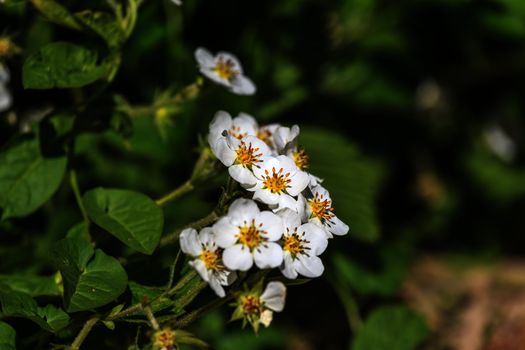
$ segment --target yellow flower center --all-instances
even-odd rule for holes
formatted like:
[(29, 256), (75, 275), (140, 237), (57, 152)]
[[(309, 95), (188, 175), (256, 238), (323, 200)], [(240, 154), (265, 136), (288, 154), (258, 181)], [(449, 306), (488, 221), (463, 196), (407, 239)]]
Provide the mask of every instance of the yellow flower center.
[(230, 80), (239, 74), (239, 71), (235, 69), (235, 64), (232, 60), (228, 59), (226, 61), (223, 57), (219, 57), (218, 61), (214, 69), (215, 72), (221, 79)]
[(292, 155), (295, 163), (298, 168), (304, 170), (308, 168), (310, 162), (309, 155), (308, 155), (303, 147), (299, 147), (296, 151), (294, 151)]
[(200, 256), (200, 258), (204, 263), (207, 269), (211, 270), (220, 271), (224, 270), (224, 266), (222, 264), (222, 250), (218, 249), (214, 251), (204, 248)]
[(334, 216), (333, 212), (333, 208), (331, 206), (331, 200), (325, 199), (323, 195), (319, 195), (316, 191), (314, 198), (308, 200), (310, 206), (311, 212), (311, 216), (318, 218), (322, 222), (330, 221), (330, 219)]
[(154, 345), (158, 348), (162, 350), (170, 350), (174, 349), (175, 341), (175, 332), (173, 331), (169, 328), (166, 328), (155, 332), (154, 337)]
[(259, 129), (257, 132), (257, 138), (258, 138), (264, 142), (269, 146), (272, 147), (271, 136), (272, 138), (272, 133), (267, 129)]
[(232, 126), (228, 132), (230, 135), (240, 140), (245, 137), (247, 136), (247, 134), (246, 132), (242, 133), (240, 127), (236, 126)]
[(255, 220), (252, 220), (252, 224), (239, 227), (240, 232), (237, 237), (239, 243), (242, 244), (252, 250), (268, 239), (262, 235), (266, 233), (266, 232), (262, 230), (261, 231), (262, 223), (257, 226), (255, 224)]
[(259, 316), (263, 310), (263, 306), (261, 302), (259, 297), (254, 295), (242, 295), (240, 298), (240, 304), (242, 309), (245, 316), (249, 318), (255, 318), (259, 317)]
[(272, 168), (272, 173), (265, 169), (265, 174), (263, 177), (263, 189), (267, 189), (274, 193), (281, 193), (286, 191), (289, 186), (290, 181), (290, 172), (285, 173), (282, 167), (277, 172), (275, 168)]
[(305, 245), (310, 242), (304, 239), (304, 232), (301, 234), (297, 233), (297, 228), (291, 233), (287, 233), (283, 235), (283, 250), (289, 252), (293, 258), (301, 254), (308, 255), (306, 251), (311, 249)]
[(237, 158), (237, 162), (245, 166), (250, 167), (255, 164), (262, 161), (258, 158), (262, 156), (262, 153), (257, 153), (259, 150), (259, 148), (253, 148), (250, 142), (248, 146), (245, 142), (241, 142), (240, 146), (237, 148), (236, 152)]

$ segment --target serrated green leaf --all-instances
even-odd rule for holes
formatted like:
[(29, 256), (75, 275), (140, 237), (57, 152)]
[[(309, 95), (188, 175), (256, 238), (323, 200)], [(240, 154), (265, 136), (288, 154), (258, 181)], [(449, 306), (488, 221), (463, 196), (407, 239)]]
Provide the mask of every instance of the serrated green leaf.
[(56, 42), (48, 44), (35, 53), (29, 56), (24, 63), (22, 75), (24, 88), (29, 89), (73, 88), (81, 87), (92, 83), (106, 75), (108, 71), (108, 66), (104, 63), (99, 62), (98, 55), (95, 51), (79, 45), (65, 42)]
[(429, 331), (423, 319), (416, 313), (405, 306), (399, 305), (382, 307), (372, 312), (365, 322), (363, 326), (354, 341), (352, 349), (355, 350), (409, 350), (416, 349), (428, 335)]
[(124, 292), (127, 282), (127, 275), (124, 269), (116, 259), (107, 255), (99, 249), (94, 250), (90, 243), (82, 239), (67, 238), (58, 242), (55, 247), (54, 253), (55, 262), (62, 274), (64, 283), (64, 303), (67, 311), (72, 312), (81, 311), (96, 308), (107, 304), (114, 300)]
[(14, 329), (9, 325), (6, 323), (0, 321), (0, 349), (5, 350), (16, 350), (16, 333)]
[(140, 193), (127, 190), (97, 188), (86, 193), (83, 199), (85, 207), (91, 220), (109, 232), (125, 244), (134, 249), (145, 254), (151, 254), (157, 246), (162, 232), (163, 224), (163, 213), (161, 209), (155, 202), (145, 195)]
[(25, 141), (10, 148), (0, 154), (0, 205), (3, 209), (2, 219), (13, 217), (21, 217), (29, 214), (46, 202), (54, 193), (58, 188), (62, 180), (66, 167), (66, 157), (48, 158), (44, 158), (41, 154), (37, 140), (34, 139)]
[(48, 305), (45, 307), (39, 307), (32, 297), (22, 292), (14, 291), (7, 286), (0, 284), (0, 297), (1, 313), (6, 316), (15, 317), (20, 317), (28, 319), (36, 323), (42, 328), (51, 332), (55, 332), (63, 328), (69, 324), (69, 317), (63, 310), (52, 305)]
[(48, 20), (57, 24), (63, 25), (73, 29), (81, 30), (83, 28), (76, 21), (72, 14), (65, 7), (58, 3), (52, 0), (30, 0), (33, 4), (44, 16)]
[(29, 275), (0, 275), (0, 284), (8, 285), (12, 290), (25, 293), (33, 297), (40, 296), (56, 296), (60, 295), (60, 291), (55, 281), (54, 275), (48, 277)]
[(102, 38), (104, 39), (110, 48), (118, 47), (125, 41), (125, 34), (117, 22), (114, 16), (108, 13), (102, 12), (96, 12), (87, 10), (75, 14), (76, 19), (92, 30)]
[(375, 207), (375, 199), (380, 185), (384, 170), (381, 164), (363, 158), (355, 147), (340, 135), (329, 130), (302, 128), (300, 142), (305, 148), (311, 159), (311, 166), (310, 171), (315, 175), (325, 179), (322, 185), (331, 193), (336, 215), (350, 226), (349, 235), (360, 240), (371, 242), (376, 241), (380, 235), (380, 229)]

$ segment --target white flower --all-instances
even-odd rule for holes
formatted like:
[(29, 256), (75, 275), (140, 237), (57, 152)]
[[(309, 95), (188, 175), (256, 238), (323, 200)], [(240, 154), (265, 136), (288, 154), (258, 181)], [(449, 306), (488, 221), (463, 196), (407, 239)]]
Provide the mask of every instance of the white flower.
[(230, 135), (238, 139), (248, 136), (256, 136), (258, 127), (256, 120), (251, 116), (242, 112), (236, 117), (232, 119), (231, 115), (224, 111), (218, 111), (210, 124), (209, 129), (208, 141), (212, 150), (215, 148), (217, 141), (225, 137), (225, 135)]
[(234, 201), (231, 205), (228, 211), (228, 215), (218, 220), (213, 226), (213, 230), (216, 236), (216, 241), (219, 246), (225, 249), (223, 253), (223, 260), (226, 267), (232, 270), (237, 270), (246, 271), (250, 269), (255, 261), (256, 266), (262, 269), (278, 267), (282, 262), (283, 258), (282, 248), (276, 243), (281, 237), (283, 231), (281, 218), (273, 213), (268, 211), (260, 211), (255, 202), (251, 200), (241, 198)]
[(289, 208), (297, 210), (297, 201), (293, 198), (306, 188), (309, 182), (309, 178), (307, 174), (299, 169), (288, 156), (267, 157), (258, 167), (252, 169), (257, 181), (256, 185), (247, 190), (255, 192), (253, 198), (267, 204), (273, 209), (278, 209)]
[(226, 52), (219, 52), (215, 57), (207, 50), (203, 48), (198, 48), (195, 52), (195, 57), (198, 63), (201, 73), (213, 81), (225, 86), (233, 93), (241, 95), (251, 95), (255, 93), (256, 89), (255, 85), (250, 79), (243, 75), (243, 70), (237, 58), (231, 54)]
[(6, 86), (10, 79), (10, 75), (9, 72), (5, 66), (1, 63), (0, 64), (0, 112), (2, 112), (10, 108), (12, 102), (12, 98), (10, 93)]
[(310, 188), (312, 195), (306, 198), (301, 194), (298, 198), (298, 208), (303, 221), (308, 221), (316, 224), (325, 229), (325, 232), (330, 239), (335, 235), (344, 235), (348, 233), (349, 227), (338, 218), (337, 218), (333, 212), (332, 201), (329, 192), (319, 184)]
[(324, 252), (327, 246), (328, 242), (324, 229), (312, 223), (301, 224), (301, 217), (294, 211), (286, 209), (277, 213), (282, 217), (285, 230), (282, 237), (284, 257), (283, 262), (280, 268), (283, 275), (290, 279), (295, 279), (300, 274), (306, 277), (311, 278), (319, 277), (324, 271), (324, 267), (321, 260), (318, 256)]
[(273, 138), (276, 150), (281, 154), (287, 154), (287, 151), (293, 149), (297, 148), (298, 139), (300, 131), (299, 125), (293, 125), (292, 128), (282, 126), (277, 128), (274, 133)]
[(253, 187), (256, 183), (256, 179), (252, 172), (253, 168), (257, 168), (264, 158), (270, 156), (270, 151), (267, 145), (259, 139), (253, 136), (247, 136), (240, 140), (229, 135), (217, 141), (214, 151), (216, 156), (228, 169), (230, 176), (238, 182), (244, 187)]
[(175, 5), (180, 6), (182, 5), (182, 0), (171, 0)]
[(260, 299), (262, 303), (263, 308), (273, 310), (271, 311), (280, 312), (284, 309), (286, 296), (286, 287), (282, 282), (274, 281), (269, 283), (268, 283), (263, 293), (261, 294)]
[(278, 155), (277, 151), (275, 147), (274, 138), (274, 134), (277, 129), (282, 126), (279, 124), (275, 123), (273, 124), (265, 125), (260, 127), (257, 131), (257, 137), (266, 143), (270, 148), (274, 154), (272, 154), (276, 156)]
[(219, 297), (225, 297), (225, 292), (222, 286), (228, 286), (235, 280), (236, 276), (235, 272), (228, 271), (223, 265), (222, 256), (223, 250), (217, 246), (213, 232), (211, 228), (203, 228), (198, 235), (197, 230), (189, 228), (182, 231), (180, 238), (180, 243), (181, 249), (184, 253), (196, 258), (190, 262), (190, 265), (195, 268), (203, 280), (209, 283), (211, 287)]

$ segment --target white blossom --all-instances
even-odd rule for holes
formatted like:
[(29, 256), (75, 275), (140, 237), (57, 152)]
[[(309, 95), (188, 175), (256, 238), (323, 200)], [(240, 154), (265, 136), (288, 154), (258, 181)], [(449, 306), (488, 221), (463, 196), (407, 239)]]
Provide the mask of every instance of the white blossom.
[(308, 223), (302, 224), (300, 216), (294, 211), (286, 209), (279, 212), (279, 214), (283, 220), (284, 232), (282, 237), (284, 257), (283, 262), (280, 268), (284, 276), (291, 279), (295, 279), (299, 274), (309, 278), (319, 277), (324, 271), (324, 266), (321, 260), (318, 256), (324, 252), (328, 243), (327, 236), (322, 228), (312, 223)]
[(283, 252), (281, 247), (276, 243), (281, 237), (283, 231), (281, 218), (270, 211), (260, 211), (255, 202), (251, 200), (241, 198), (234, 201), (229, 208), (227, 216), (220, 218), (213, 226), (213, 230), (216, 236), (216, 241), (218, 245), (224, 249), (223, 256), (223, 260), (226, 267), (232, 270), (237, 270), (246, 271), (250, 269), (255, 261), (256, 266), (262, 269), (278, 267), (282, 262), (283, 258)]
[(310, 190), (311, 194), (306, 197), (301, 193), (298, 197), (298, 206), (299, 212), (302, 218), (303, 222), (311, 222), (325, 229), (325, 232), (330, 239), (335, 235), (344, 235), (348, 233), (349, 227), (336, 216), (333, 212), (332, 201), (329, 192), (319, 184), (316, 185), (311, 187)]
[(275, 281), (268, 283), (265, 289), (261, 295), (260, 299), (263, 304), (263, 308), (273, 310), (271, 311), (280, 312), (284, 309), (286, 296), (286, 286), (282, 282)]
[(220, 52), (214, 56), (207, 50), (203, 48), (198, 48), (195, 52), (195, 57), (198, 63), (201, 73), (213, 81), (224, 86), (234, 93), (241, 95), (251, 95), (256, 92), (256, 88), (253, 82), (243, 74), (242, 66), (235, 56), (226, 52)]
[(10, 93), (6, 86), (10, 79), (10, 75), (9, 72), (5, 66), (1, 63), (0, 64), (0, 112), (2, 112), (9, 109), (12, 103), (12, 98)]
[(218, 111), (215, 115), (209, 127), (208, 141), (211, 148), (214, 149), (218, 140), (222, 140), (226, 135), (230, 135), (238, 139), (248, 136), (256, 136), (258, 127), (256, 120), (251, 116), (242, 112), (236, 117), (232, 118), (230, 114), (224, 111)]
[(297, 201), (293, 198), (306, 188), (309, 182), (309, 178), (306, 173), (297, 168), (293, 160), (286, 156), (268, 157), (257, 167), (252, 169), (257, 182), (254, 187), (247, 189), (250, 191), (255, 192), (253, 198), (267, 204), (273, 209), (277, 210), (287, 208), (297, 210)]
[(211, 228), (204, 228), (198, 233), (194, 228), (189, 228), (182, 231), (180, 238), (180, 242), (181, 250), (185, 253), (197, 259), (190, 261), (190, 265), (198, 272), (202, 279), (209, 283), (211, 287), (219, 297), (225, 297), (225, 292), (223, 286), (228, 286), (235, 280), (236, 276), (235, 272), (228, 271), (223, 264), (222, 258), (223, 250), (217, 246), (213, 232)]

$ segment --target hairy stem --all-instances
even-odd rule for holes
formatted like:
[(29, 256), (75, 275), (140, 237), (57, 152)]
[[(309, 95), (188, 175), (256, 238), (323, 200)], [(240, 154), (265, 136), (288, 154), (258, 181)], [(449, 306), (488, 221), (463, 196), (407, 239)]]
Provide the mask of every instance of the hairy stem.
[(197, 230), (207, 226), (213, 223), (218, 219), (218, 214), (214, 211), (213, 211), (205, 217), (198, 220), (190, 224), (183, 228), (179, 229), (168, 235), (162, 238), (159, 244), (159, 247), (163, 247), (171, 244), (177, 241), (181, 232), (185, 228), (193, 228)]
[(160, 206), (167, 204), (167, 203), (176, 199), (193, 190), (194, 188), (193, 183), (189, 180), (171, 192), (164, 196), (156, 200), (156, 204)]
[(70, 347), (70, 350), (79, 350), (82, 344), (94, 326), (100, 319), (98, 316), (95, 316), (86, 321), (86, 322), (81, 330), (73, 342)]
[(90, 222), (85, 208), (83, 203), (81, 194), (79, 188), (76, 172), (73, 168), (70, 171), (70, 180), (71, 186), (73, 190), (77, 204), (81, 212), (83, 219), (88, 226)]

